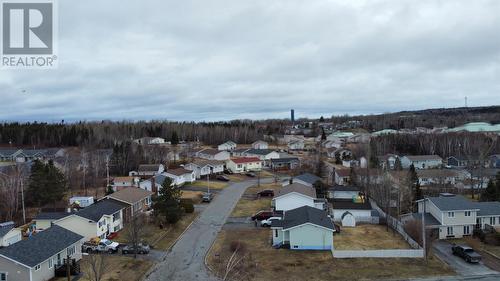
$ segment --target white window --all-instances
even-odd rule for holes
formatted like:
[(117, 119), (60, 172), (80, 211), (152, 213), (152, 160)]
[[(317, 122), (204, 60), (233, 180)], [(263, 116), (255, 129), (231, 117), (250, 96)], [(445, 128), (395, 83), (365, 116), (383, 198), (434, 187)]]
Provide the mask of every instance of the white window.
[(447, 227), (447, 234), (448, 236), (452, 236), (453, 234), (453, 227)]
[(48, 262), (48, 267), (50, 270), (53, 266), (53, 260), (51, 257)]
[(464, 229), (463, 234), (465, 235), (469, 235), (470, 233), (470, 227), (468, 226), (464, 226)]
[(490, 225), (495, 225), (496, 223), (496, 217), (490, 217)]
[(1, 272), (0, 273), (0, 281), (6, 281), (7, 279), (7, 273)]
[(67, 254), (70, 256), (74, 254), (76, 252), (74, 244), (73, 246), (67, 248)]
[(449, 218), (453, 218), (454, 216), (454, 212), (448, 212), (448, 216)]
[(275, 237), (278, 237), (278, 230), (276, 228), (275, 233)]
[(40, 269), (40, 264), (39, 264), (35, 266), (35, 271), (41, 270)]
[(471, 215), (471, 211), (465, 211), (465, 215), (466, 217), (470, 217)]

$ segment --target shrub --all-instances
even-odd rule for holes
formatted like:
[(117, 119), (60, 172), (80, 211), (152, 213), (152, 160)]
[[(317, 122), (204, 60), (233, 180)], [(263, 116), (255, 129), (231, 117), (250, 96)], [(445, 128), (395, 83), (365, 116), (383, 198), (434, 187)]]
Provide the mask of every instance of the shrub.
[(187, 214), (188, 213), (193, 213), (194, 211), (194, 205), (192, 200), (190, 199), (181, 199), (181, 206)]

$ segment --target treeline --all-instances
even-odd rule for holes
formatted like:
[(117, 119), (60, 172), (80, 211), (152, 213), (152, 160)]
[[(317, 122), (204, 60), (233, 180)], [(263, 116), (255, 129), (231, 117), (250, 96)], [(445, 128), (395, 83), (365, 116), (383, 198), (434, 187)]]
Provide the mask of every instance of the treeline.
[(57, 123), (6, 123), (0, 124), (0, 143), (15, 146), (42, 147), (67, 146), (88, 146), (102, 148), (109, 148), (125, 141), (143, 137), (162, 137), (168, 140), (176, 134), (181, 141), (200, 141), (209, 145), (219, 144), (228, 140), (232, 140), (238, 143), (250, 143), (261, 138), (266, 134), (276, 134), (283, 132), (288, 120), (271, 120), (259, 121), (237, 120), (225, 122), (176, 122), (162, 121), (140, 122), (113, 122), (109, 121), (97, 122), (82, 122), (71, 124)]

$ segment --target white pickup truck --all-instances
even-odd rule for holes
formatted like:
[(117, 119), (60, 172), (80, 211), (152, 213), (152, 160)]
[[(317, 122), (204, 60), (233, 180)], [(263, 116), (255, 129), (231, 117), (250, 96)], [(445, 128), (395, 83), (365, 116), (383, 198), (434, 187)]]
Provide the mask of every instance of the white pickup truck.
[(82, 246), (82, 252), (92, 253), (93, 252), (105, 252), (112, 253), (117, 252), (120, 244), (107, 239), (102, 239), (98, 241), (100, 242), (91, 241), (85, 242)]

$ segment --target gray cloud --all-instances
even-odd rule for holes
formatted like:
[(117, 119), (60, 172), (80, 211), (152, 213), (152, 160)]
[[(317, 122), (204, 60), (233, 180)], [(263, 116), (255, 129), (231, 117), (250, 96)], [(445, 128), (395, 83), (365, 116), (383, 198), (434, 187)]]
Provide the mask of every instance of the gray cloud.
[(470, 105), (485, 105), (500, 104), (500, 1), (347, 1), (263, 1), (142, 1), (59, 1), (59, 66), (57, 70), (41, 71), (0, 70), (0, 120), (72, 120), (127, 119), (212, 120), (246, 118), (286, 118), (290, 108), (295, 108), (298, 116), (318, 117), (334, 114), (361, 114), (435, 107), (462, 106), (464, 96), (468, 96)]

